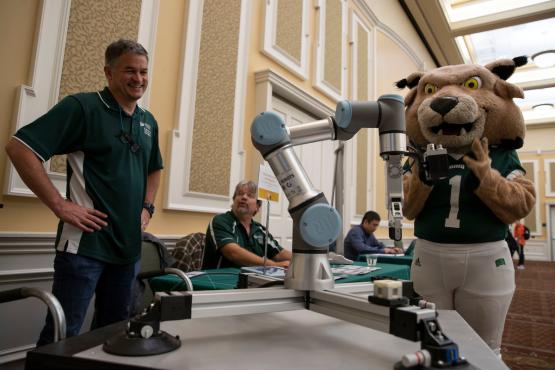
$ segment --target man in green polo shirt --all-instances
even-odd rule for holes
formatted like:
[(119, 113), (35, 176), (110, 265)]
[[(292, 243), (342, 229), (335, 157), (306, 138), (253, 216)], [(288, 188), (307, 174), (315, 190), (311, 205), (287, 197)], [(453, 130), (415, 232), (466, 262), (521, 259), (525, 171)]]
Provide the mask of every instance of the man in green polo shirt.
[[(253, 218), (260, 208), (260, 203), (257, 199), (257, 185), (251, 181), (242, 181), (236, 186), (231, 211), (215, 216), (208, 225), (205, 250), (203, 260), (202, 269), (263, 265), (266, 230), (260, 223), (256, 222)], [(292, 256), (290, 251), (282, 248), (274, 238), (268, 233), (267, 257), (266, 265), (288, 267)]]
[[(64, 98), (47, 113), (19, 130), (7, 145), (6, 150), (23, 181), (60, 219), (56, 239), (56, 256), (54, 262), (54, 280), (52, 290), (64, 309), (67, 323), (67, 336), (78, 335), (91, 299), (96, 293), (94, 326), (99, 327), (128, 318), (128, 310), (132, 283), (136, 275), (136, 265), (140, 257), (141, 233), (147, 226), (154, 211), (153, 203), (160, 179), (162, 164), (158, 143), (158, 126), (152, 114), (136, 104), (148, 86), (148, 53), (140, 44), (129, 40), (118, 40), (106, 48), (104, 71), (109, 85), (101, 92), (75, 94)], [(61, 196), (46, 174), (42, 163), (57, 154), (67, 154), (67, 185), (66, 200)], [(38, 342), (39, 346), (53, 341), (53, 325), (51, 316), (47, 315), (46, 323)]]

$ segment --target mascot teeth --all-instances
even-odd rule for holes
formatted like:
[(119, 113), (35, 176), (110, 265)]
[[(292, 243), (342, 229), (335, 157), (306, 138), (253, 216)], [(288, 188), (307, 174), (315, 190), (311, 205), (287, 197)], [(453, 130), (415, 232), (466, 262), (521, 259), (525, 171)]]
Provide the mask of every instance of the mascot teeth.
[(445, 135), (458, 136), (465, 135), (472, 130), (473, 123), (460, 124), (453, 124), (444, 122), (439, 125), (431, 128), (432, 132), (438, 135)]

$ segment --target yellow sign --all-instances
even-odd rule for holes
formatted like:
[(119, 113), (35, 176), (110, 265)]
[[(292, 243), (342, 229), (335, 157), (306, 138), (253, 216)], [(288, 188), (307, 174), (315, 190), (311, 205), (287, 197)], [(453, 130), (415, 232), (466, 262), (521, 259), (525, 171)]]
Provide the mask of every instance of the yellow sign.
[(279, 193), (273, 192), (269, 190), (261, 188), (259, 188), (258, 194), (258, 198), (261, 199), (273, 201), (277, 202), (278, 200), (279, 202)]

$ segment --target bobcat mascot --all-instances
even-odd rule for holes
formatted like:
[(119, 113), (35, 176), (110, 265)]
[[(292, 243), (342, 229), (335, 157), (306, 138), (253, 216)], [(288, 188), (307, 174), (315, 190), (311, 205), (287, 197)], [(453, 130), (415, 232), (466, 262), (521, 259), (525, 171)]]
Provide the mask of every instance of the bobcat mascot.
[(526, 63), (526, 56), (512, 59), (501, 59), (486, 65), (456, 65), (442, 67), (425, 73), (417, 72), (398, 82), (397, 87), (411, 89), (405, 98), (407, 134), (415, 149), (420, 153), (425, 150), (428, 144), (441, 145), (447, 150), (448, 164), (447, 177), (433, 182), (427, 178), (420, 160), (405, 164), (404, 187), (405, 200), (404, 213), (407, 218), (415, 220), (416, 247), (411, 270), (415, 291), (442, 309), (455, 309), (473, 328), (493, 350), (499, 352), (505, 319), (515, 288), (513, 263), (505, 239), (509, 224), (526, 216), (531, 210), (535, 201), (534, 185), (526, 179), (515, 149), (523, 146), (525, 127), (522, 115), (512, 98), (523, 98), (523, 90), (507, 81), (517, 67)]

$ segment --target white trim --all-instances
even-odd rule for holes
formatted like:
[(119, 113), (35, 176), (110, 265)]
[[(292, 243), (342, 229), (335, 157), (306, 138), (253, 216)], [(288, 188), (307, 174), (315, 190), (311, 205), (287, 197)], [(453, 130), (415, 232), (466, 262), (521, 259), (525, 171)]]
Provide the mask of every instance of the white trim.
[(367, 44), (368, 52), (367, 58), (368, 66), (368, 88), (367, 94), (369, 99), (373, 98), (375, 93), (374, 72), (374, 68), (375, 42), (372, 30), (363, 22), (361, 17), (359, 17), (353, 10), (351, 21), (351, 39), (350, 44), (352, 45), (351, 52), (351, 69), (352, 73), (351, 84), (351, 97), (353, 100), (357, 100), (358, 82), (358, 72), (357, 68), (358, 50), (356, 46), (358, 42), (358, 27), (359, 25), (365, 30), (368, 35), (368, 46)]
[(214, 213), (222, 213), (228, 210), (231, 202), (231, 195), (236, 184), (242, 179), (244, 172), (244, 145), (243, 141), (247, 74), (248, 46), (248, 39), (250, 24), (250, 5), (248, 0), (241, 0), (241, 8), (238, 53), (232, 137), (231, 168), (229, 182), (229, 195), (219, 195), (203, 193), (197, 193), (189, 191), (189, 185), (191, 164), (192, 138), (196, 98), (196, 86), (197, 82), (204, 0), (190, 1), (185, 42), (182, 60), (183, 69), (181, 70), (176, 128), (170, 134), (169, 141), (170, 153), (168, 171), (167, 191), (165, 193), (164, 205), (166, 209)]
[(256, 93), (256, 113), (271, 110), (271, 96), (278, 95), (284, 98), (288, 101), (302, 108), (320, 119), (330, 116), (335, 114), (335, 109), (328, 106), (320, 100), (315, 98), (304, 90), (296, 86), (286, 79), (269, 69), (255, 73)]
[(555, 235), (551, 233), (555, 228), (555, 226), (551, 223), (555, 223), (555, 221), (551, 217), (551, 207), (555, 207), (555, 202), (545, 202), (546, 225), (546, 235), (547, 249), (548, 261), (555, 261), (555, 245), (553, 242)]
[[(351, 31), (350, 35), (351, 55), (351, 87), (350, 96), (352, 100), (359, 100), (358, 93), (358, 47), (358, 25), (362, 26), (368, 36), (368, 62), (367, 66), (368, 82), (368, 89), (367, 93), (368, 99), (372, 99), (375, 94), (375, 63), (373, 63), (375, 52), (375, 32), (367, 26), (356, 12), (352, 10), (351, 15)], [(357, 151), (359, 135), (355, 135), (351, 140), (345, 142), (345, 191), (345, 210), (343, 228), (344, 235), (348, 232), (353, 224), (360, 224), (362, 216), (356, 213), (356, 197), (357, 191), (356, 186), (357, 170)], [(373, 209), (374, 201), (374, 186), (375, 176), (370, 172), (375, 171), (375, 152), (370, 149), (374, 148), (373, 141), (374, 143), (375, 130), (367, 130), (367, 156), (368, 170), (366, 173), (366, 188), (365, 190), (367, 202), (364, 209)]]
[[(71, 6), (71, 0), (43, 0), (41, 9), (37, 35), (30, 75), (31, 85), (20, 85), (16, 101), (16, 108), (12, 127), (13, 133), (22, 127), (30, 123), (45, 113), (57, 102), (63, 64), (65, 45)], [(150, 65), (152, 65), (154, 44), (159, 0), (143, 0), (141, 10), (139, 25), (138, 41), (148, 50), (150, 49)], [(12, 163), (8, 160), (4, 186), (4, 194), (22, 196), (35, 196), (29, 188), (24, 184)], [(49, 171), (50, 161), (43, 164), (52, 182), (61, 195), (65, 195), (66, 187), (66, 174), (54, 173)], [(149, 94), (141, 99), (141, 105), (148, 105)]]
[[(152, 73), (155, 57), (155, 47), (157, 24), (159, 13), (159, 0), (143, 0), (141, 3), (141, 9), (139, 21), (139, 27), (137, 41), (143, 45), (148, 52), (149, 56), (149, 81), (151, 84), (153, 73)], [(151, 89), (147, 89), (138, 103), (142, 106), (148, 109), (150, 100), (150, 95)]]
[(341, 2), (341, 50), (339, 51), (341, 55), (341, 86), (339, 90), (324, 79), (325, 47), (325, 34), (326, 26), (325, 22), (326, 16), (326, 1), (318, 1), (316, 8), (319, 10), (318, 15), (318, 35), (316, 41), (316, 59), (314, 64), (315, 76), (314, 88), (321, 92), (335, 101), (340, 101), (346, 96), (347, 48), (348, 6), (346, 0), (332, 0)]
[[(14, 132), (38, 118), (54, 105), (59, 93), (59, 89), (67, 29), (71, 0), (43, 0), (41, 10), (36, 43), (34, 47), (34, 59), (31, 66), (31, 86), (20, 85), (16, 100), (15, 121), (12, 127)], [(35, 196), (31, 190), (23, 182), (12, 163), (8, 161), (6, 168), (6, 178), (4, 193), (8, 195)], [(54, 185), (61, 194), (65, 194), (65, 176), (57, 176), (53, 181)], [(49, 161), (43, 164), (48, 173)]]
[[(545, 196), (548, 197), (555, 197), (555, 191), (551, 191), (552, 189), (555, 190), (555, 184), (552, 184), (551, 181), (550, 165), (551, 163), (555, 163), (555, 159), (551, 158), (549, 159), (544, 159), (544, 171), (546, 178)], [(538, 192), (535, 193), (538, 194)]]
[[(535, 219), (536, 229), (534, 230), (530, 229), (530, 234), (534, 236), (541, 236), (542, 232), (541, 228), (540, 213), (540, 200), (538, 196), (536, 196), (534, 210), (535, 208)], [(532, 163), (533, 169), (534, 184), (535, 194), (538, 195), (539, 193), (538, 180), (539, 182), (539, 161), (536, 159), (532, 159), (530, 160), (521, 160), (521, 164)]]
[(284, 67), (303, 80), (308, 79), (309, 39), (309, 0), (302, 0), (301, 50), (300, 61), (296, 60), (276, 44), (277, 20), (278, 15), (277, 8), (277, 4), (278, 0), (267, 0), (264, 4), (264, 26), (261, 49), (261, 52), (277, 62)]

